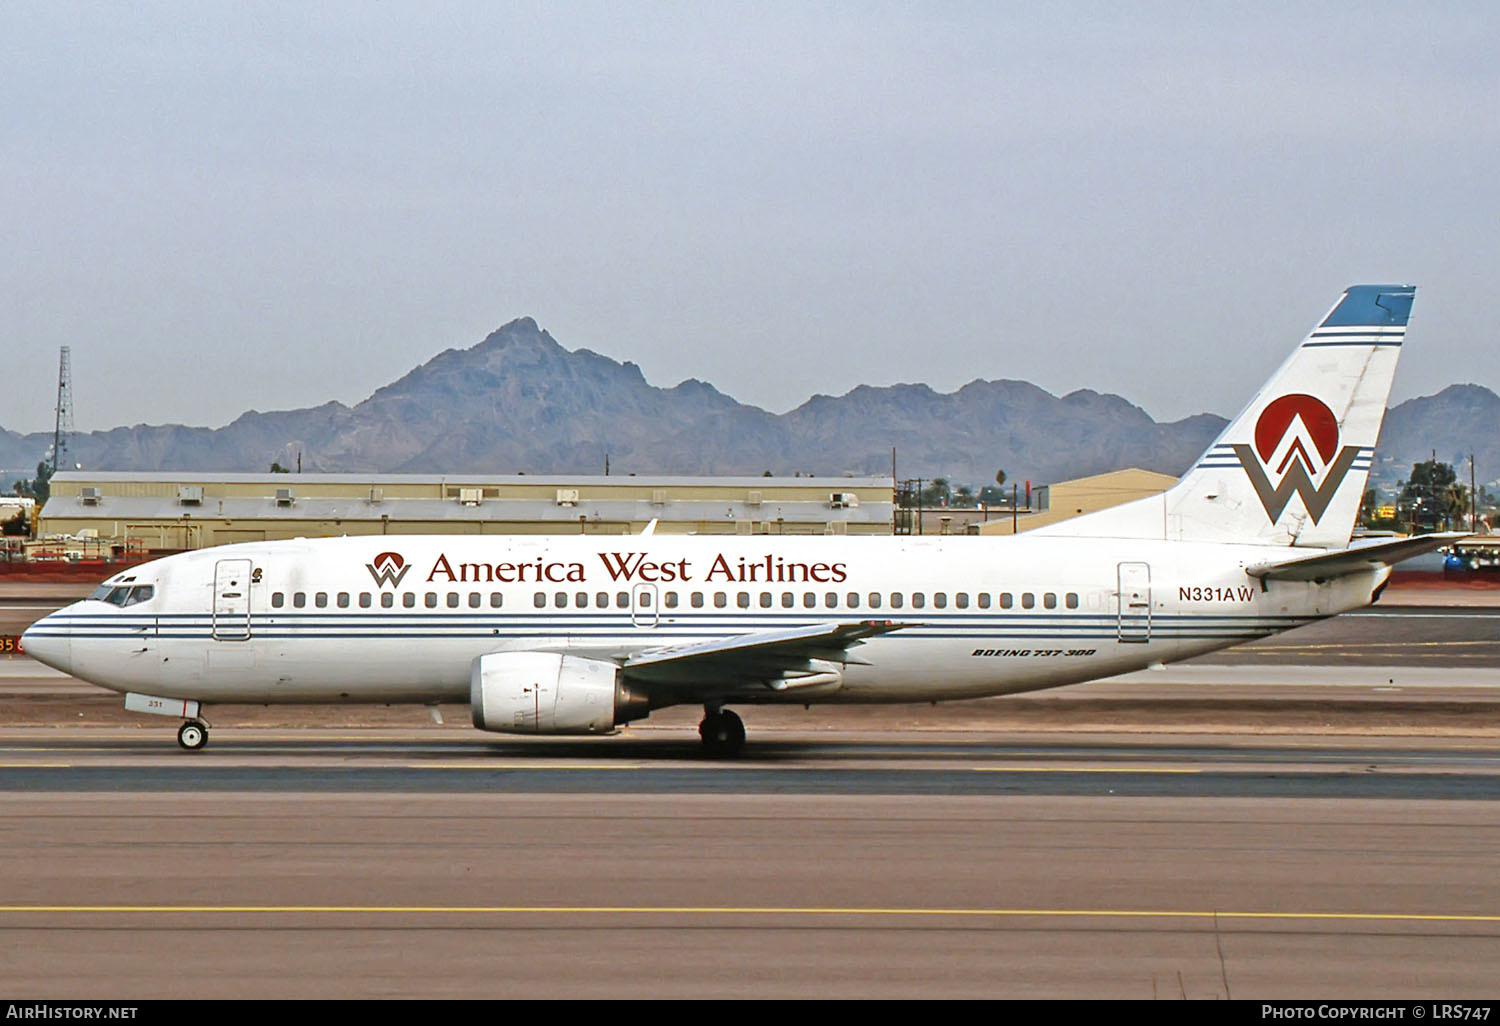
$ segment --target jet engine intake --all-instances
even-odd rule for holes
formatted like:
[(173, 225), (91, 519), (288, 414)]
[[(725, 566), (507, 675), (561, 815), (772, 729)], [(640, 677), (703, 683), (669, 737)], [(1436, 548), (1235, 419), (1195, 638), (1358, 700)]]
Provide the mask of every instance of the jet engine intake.
[(592, 735), (612, 733), (617, 725), (649, 714), (650, 700), (624, 686), (618, 666), (613, 662), (559, 653), (539, 652), (506, 652), (476, 657), (471, 666), (471, 713), (474, 726), (482, 730), (522, 734)]

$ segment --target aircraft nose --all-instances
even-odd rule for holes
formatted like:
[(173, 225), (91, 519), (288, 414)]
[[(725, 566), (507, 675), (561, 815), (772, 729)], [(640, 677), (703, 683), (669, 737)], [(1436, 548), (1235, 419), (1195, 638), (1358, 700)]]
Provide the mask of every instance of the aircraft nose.
[(71, 629), (55, 613), (34, 623), (22, 633), (21, 642), (26, 654), (46, 665), (66, 673), (71, 673)]

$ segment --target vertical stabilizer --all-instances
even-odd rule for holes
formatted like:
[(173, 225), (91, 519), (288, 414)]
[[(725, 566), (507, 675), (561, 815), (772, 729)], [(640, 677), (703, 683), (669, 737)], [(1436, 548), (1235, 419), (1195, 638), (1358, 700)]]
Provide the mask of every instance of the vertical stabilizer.
[(1166, 494), (1040, 529), (1038, 533), (1087, 536), (1154, 537), (1171, 539), (1341, 548), (1347, 546), (1357, 517), (1416, 289), (1403, 285), (1357, 285), (1350, 288), (1194, 466)]

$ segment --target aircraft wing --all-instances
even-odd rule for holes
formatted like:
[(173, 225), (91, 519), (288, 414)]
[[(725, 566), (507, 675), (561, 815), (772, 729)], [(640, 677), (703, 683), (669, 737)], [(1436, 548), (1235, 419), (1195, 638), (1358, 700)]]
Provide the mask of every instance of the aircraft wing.
[(867, 621), (815, 624), (785, 629), (754, 631), (639, 652), (626, 660), (622, 667), (627, 677), (646, 682), (681, 685), (699, 684), (711, 687), (752, 682), (765, 682), (778, 691), (793, 686), (833, 682), (844, 664), (864, 662), (849, 653), (865, 639), (898, 630), (913, 624), (871, 620)]
[(1468, 532), (1443, 532), (1321, 553), (1290, 560), (1255, 564), (1246, 568), (1246, 573), (1253, 577), (1269, 580), (1307, 581), (1329, 579), (1353, 573), (1392, 566), (1406, 559), (1431, 551), (1456, 540), (1468, 536)]

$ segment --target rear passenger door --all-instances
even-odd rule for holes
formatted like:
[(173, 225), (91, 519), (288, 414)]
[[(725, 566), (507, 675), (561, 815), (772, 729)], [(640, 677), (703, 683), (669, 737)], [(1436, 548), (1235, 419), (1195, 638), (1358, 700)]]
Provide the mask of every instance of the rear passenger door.
[(1123, 562), (1118, 565), (1118, 641), (1130, 643), (1145, 643), (1150, 641), (1151, 631), (1151, 596), (1150, 569), (1147, 563)]

